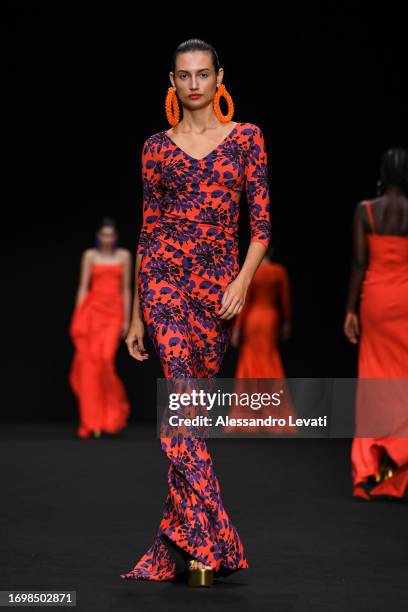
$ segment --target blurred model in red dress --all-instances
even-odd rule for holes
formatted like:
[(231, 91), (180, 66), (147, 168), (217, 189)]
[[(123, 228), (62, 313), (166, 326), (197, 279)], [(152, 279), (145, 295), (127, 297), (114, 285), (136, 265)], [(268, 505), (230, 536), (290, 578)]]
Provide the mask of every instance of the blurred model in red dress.
[[(354, 217), (354, 251), (344, 331), (350, 342), (359, 343), (358, 378), (389, 379), (382, 387), (391, 390), (406, 387), (406, 381), (402, 380), (395, 383), (392, 379), (408, 379), (408, 152), (401, 149), (391, 149), (384, 154), (381, 165), (381, 196), (358, 204)], [(381, 497), (400, 498), (407, 494), (408, 480), (407, 396), (381, 397), (381, 382), (364, 382), (365, 397), (357, 395), (356, 416), (363, 430), (353, 441), (351, 454), (353, 485), (353, 496), (367, 500)], [(381, 422), (382, 414), (387, 420), (395, 435), (377, 438), (361, 437), (364, 432)], [(360, 300), (359, 316), (356, 306), (359, 296)]]
[(276, 378), (285, 376), (284, 370), (279, 350), (279, 341), (289, 339), (291, 324), (291, 306), (289, 278), (286, 268), (282, 265), (273, 261), (273, 247), (270, 246), (254, 276), (248, 291), (245, 305), (235, 320), (230, 343), (236, 348), (240, 349), (235, 378)]
[[(237, 381), (233, 390), (237, 393), (254, 393), (266, 390), (256, 379), (284, 379), (285, 373), (280, 354), (279, 342), (290, 339), (291, 329), (291, 301), (289, 277), (286, 268), (273, 260), (274, 248), (271, 244), (254, 276), (248, 291), (245, 305), (235, 320), (231, 338), (231, 345), (239, 349), (239, 353), (235, 376)], [(283, 383), (286, 396), (281, 395), (281, 402), (279, 406), (263, 406), (254, 412), (246, 407), (234, 406), (229, 413), (230, 418), (250, 417), (265, 418), (270, 415), (274, 418), (285, 418), (287, 425), (273, 428), (274, 433), (294, 432), (294, 427), (289, 426), (287, 422), (289, 415), (295, 418), (288, 387)], [(244, 426), (241, 431), (258, 431), (257, 427)], [(239, 428), (235, 425), (225, 427), (226, 431), (235, 431)], [(282, 380), (276, 381), (277, 391), (282, 388)], [(271, 387), (274, 383), (268, 383), (269, 392), (273, 392)], [(255, 379), (242, 381), (240, 379)]]
[(82, 255), (80, 278), (75, 307), (70, 326), (70, 334), (75, 348), (75, 352), (70, 372), (70, 383), (79, 403), (79, 424), (77, 432), (78, 436), (84, 438), (91, 436), (98, 437), (103, 433), (114, 434), (126, 427), (130, 408), (124, 386), (117, 374), (115, 366), (115, 357), (120, 339), (126, 336), (128, 330), (130, 311), (131, 254), (127, 249), (117, 248), (117, 232), (114, 222), (110, 219), (105, 219), (97, 231), (97, 247), (86, 250)]

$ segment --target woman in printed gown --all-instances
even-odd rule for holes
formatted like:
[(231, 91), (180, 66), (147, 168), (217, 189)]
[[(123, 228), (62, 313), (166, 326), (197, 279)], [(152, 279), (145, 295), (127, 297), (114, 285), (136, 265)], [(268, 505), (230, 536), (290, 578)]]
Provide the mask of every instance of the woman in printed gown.
[(102, 433), (115, 434), (126, 427), (130, 408), (125, 389), (116, 371), (115, 357), (120, 339), (126, 337), (128, 331), (130, 312), (131, 253), (127, 250), (116, 246), (118, 236), (114, 221), (107, 218), (102, 223), (97, 232), (97, 247), (86, 250), (82, 255), (80, 281), (76, 299), (76, 304), (70, 324), (70, 333), (75, 349), (69, 377), (71, 386), (77, 398), (79, 407), (79, 422), (77, 433), (80, 438), (100, 437)]
[[(240, 350), (235, 375), (237, 381), (233, 391), (239, 393), (264, 392), (272, 393), (280, 391), (285, 374), (279, 348), (279, 342), (289, 340), (291, 331), (291, 302), (289, 278), (286, 268), (273, 260), (274, 248), (270, 245), (248, 289), (245, 305), (234, 321), (231, 339), (231, 345)], [(293, 433), (294, 427), (288, 425), (289, 416), (296, 419), (288, 387), (285, 396), (281, 395), (281, 402), (279, 406), (263, 406), (255, 412), (248, 413), (248, 408), (237, 405), (232, 408), (229, 413), (230, 418), (250, 417), (265, 418), (270, 415), (274, 418), (283, 418), (287, 424), (273, 429), (274, 433)], [(275, 383), (270, 382), (264, 386), (256, 379), (276, 379), (281, 379)], [(237, 431), (237, 426), (225, 426), (226, 431)], [(249, 427), (241, 427), (242, 432), (248, 431)], [(251, 430), (258, 431), (258, 427), (254, 426)], [(276, 389), (270, 388), (276, 383)]]
[[(408, 393), (407, 385), (408, 379), (408, 153), (401, 149), (390, 149), (384, 154), (381, 165), (380, 183), (382, 194), (375, 199), (361, 202), (356, 209), (354, 217), (354, 249), (346, 316), (344, 324), (344, 332), (351, 343), (359, 343), (358, 364), (358, 377), (364, 379), (387, 379), (386, 382), (359, 380), (356, 399), (356, 436), (353, 440), (351, 454), (353, 486), (353, 496), (367, 501), (382, 498), (402, 498), (407, 495), (408, 479), (408, 416), (406, 408)], [(359, 316), (355, 306), (360, 296)], [(367, 437), (377, 429), (378, 437)]]
[[(194, 39), (181, 44), (174, 53), (170, 79), (182, 104), (183, 118), (170, 129), (157, 132), (146, 139), (142, 151), (143, 195), (143, 224), (138, 244), (136, 263), (137, 284), (130, 330), (126, 341), (131, 355), (140, 362), (149, 358), (143, 344), (144, 321), (161, 361), (165, 377), (169, 379), (184, 377), (213, 379), (217, 374), (225, 352), (229, 345), (233, 319), (242, 309), (250, 282), (263, 257), (270, 240), (270, 220), (266, 149), (262, 129), (251, 123), (239, 123), (226, 119), (216, 102), (215, 95), (222, 82), (223, 72), (214, 49), (203, 41)], [(241, 539), (223, 504), (218, 481), (207, 445), (203, 437), (163, 437), (160, 444), (169, 461), (168, 490), (162, 519), (153, 544), (128, 573), (120, 574), (122, 578), (162, 581), (175, 579), (180, 558), (184, 569), (209, 570), (215, 578), (249, 567)], [(251, 242), (243, 266), (239, 269), (238, 244), (238, 220), (240, 196), (245, 187), (250, 211)]]

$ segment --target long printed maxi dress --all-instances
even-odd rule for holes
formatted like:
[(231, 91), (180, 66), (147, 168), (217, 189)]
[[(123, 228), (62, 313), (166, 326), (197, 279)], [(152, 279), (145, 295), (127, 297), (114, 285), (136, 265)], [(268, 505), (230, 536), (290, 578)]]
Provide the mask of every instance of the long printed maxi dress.
[[(257, 125), (245, 122), (236, 124), (222, 142), (203, 158), (197, 160), (175, 144), (166, 131), (157, 132), (145, 140), (142, 153), (143, 191), (143, 222), (136, 252), (143, 254), (138, 279), (138, 287), (141, 310), (147, 329), (159, 356), (166, 378), (212, 378), (216, 376), (229, 343), (234, 319), (221, 319), (217, 315), (226, 286), (239, 274), (238, 231), (239, 206), (242, 190), (246, 189), (249, 211), (251, 241), (268, 246), (270, 239), (270, 209), (266, 147), (262, 131)], [(155, 580), (172, 580), (175, 576), (177, 551), (185, 558), (195, 558), (214, 568), (215, 574), (224, 576), (249, 566), (241, 540), (224, 507), (211, 456), (204, 438), (175, 436), (161, 438), (161, 447), (170, 462), (168, 474), (168, 491), (162, 519), (154, 542), (129, 573), (121, 574), (121, 578)]]

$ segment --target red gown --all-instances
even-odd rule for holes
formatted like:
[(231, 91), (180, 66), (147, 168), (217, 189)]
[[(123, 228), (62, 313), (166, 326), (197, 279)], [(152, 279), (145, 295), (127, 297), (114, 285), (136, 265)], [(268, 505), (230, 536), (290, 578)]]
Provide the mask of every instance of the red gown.
[(283, 378), (285, 374), (279, 350), (279, 331), (282, 320), (290, 320), (290, 296), (288, 275), (284, 266), (273, 262), (262, 262), (256, 272), (248, 290), (244, 307), (236, 318), (235, 325), (241, 326), (241, 343), (235, 378)]
[[(148, 330), (161, 361), (165, 377), (175, 379), (187, 377), (214, 379), (229, 343), (233, 319), (221, 319), (217, 315), (226, 286), (239, 274), (238, 239), (238, 220), (241, 192), (246, 188), (250, 217), (251, 240), (268, 246), (270, 237), (269, 199), (266, 150), (263, 135), (259, 127), (250, 123), (237, 123), (218, 146), (202, 159), (195, 159), (178, 146), (165, 131), (154, 134), (144, 142), (142, 157), (144, 204), (142, 229), (137, 250), (143, 255), (138, 279), (141, 310)], [(215, 577), (249, 567), (240, 536), (224, 507), (211, 456), (204, 438), (175, 436), (161, 438), (161, 447), (169, 460), (168, 489), (163, 515), (153, 544), (130, 571), (120, 576), (125, 579), (172, 580), (177, 572), (174, 549), (183, 557), (190, 556), (214, 568)]]
[[(373, 378), (408, 379), (408, 236), (388, 235), (377, 234), (371, 207), (371, 201), (365, 202), (372, 231), (368, 236), (369, 263), (362, 285), (360, 300), (360, 318), (361, 332), (359, 346), (358, 376), (362, 378)], [(393, 477), (380, 483), (370, 491), (370, 495), (402, 497), (408, 486), (408, 439), (404, 437), (386, 437), (376, 438), (356, 437), (353, 441), (351, 450), (352, 472), (355, 495), (368, 497), (358, 485), (367, 481), (369, 477), (378, 475), (383, 448), (399, 468)], [(393, 410), (396, 415), (396, 432), (408, 432), (405, 418), (406, 408), (401, 410), (380, 397), (381, 386), (375, 386), (369, 382), (362, 385), (362, 391), (357, 396), (357, 419), (362, 431), (381, 417), (379, 412), (383, 410)], [(406, 381), (401, 381), (400, 387), (407, 389)], [(407, 395), (401, 399), (406, 407)], [(394, 389), (386, 383), (385, 390)]]
[[(274, 262), (262, 261), (256, 272), (248, 289), (244, 307), (236, 318), (234, 325), (241, 327), (239, 354), (235, 376), (237, 381), (233, 390), (237, 393), (253, 393), (265, 391), (272, 393), (285, 387), (285, 396), (281, 395), (281, 403), (279, 407), (263, 406), (255, 412), (247, 407), (233, 406), (229, 413), (229, 418), (252, 417), (265, 418), (269, 415), (286, 419), (290, 416), (296, 419), (290, 396), (289, 389), (284, 382), (285, 373), (279, 350), (279, 335), (281, 323), (290, 319), (291, 313), (290, 288), (288, 275), (284, 266)], [(256, 426), (240, 426), (225, 426), (225, 431), (260, 431)], [(294, 432), (295, 427), (287, 425), (269, 429), (277, 433)], [(256, 379), (274, 379), (278, 379), (275, 390), (273, 382), (264, 387), (261, 382), (259, 387)], [(245, 381), (240, 379), (255, 379)]]
[(77, 432), (79, 437), (89, 437), (93, 430), (99, 429), (108, 433), (116, 433), (126, 427), (130, 409), (124, 386), (117, 374), (115, 366), (115, 357), (120, 339), (124, 313), (122, 292), (123, 264), (107, 264), (95, 263), (91, 269), (91, 284), (90, 289), (83, 300), (74, 310), (70, 326), (70, 333), (75, 349), (69, 377), (71, 386), (78, 400), (80, 421)]

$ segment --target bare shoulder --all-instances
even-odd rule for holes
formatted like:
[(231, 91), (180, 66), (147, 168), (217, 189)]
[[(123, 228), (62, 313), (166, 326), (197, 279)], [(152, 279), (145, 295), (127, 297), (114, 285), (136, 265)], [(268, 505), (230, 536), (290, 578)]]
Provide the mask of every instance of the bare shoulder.
[(365, 198), (360, 201), (357, 203), (357, 207), (361, 207), (363, 208), (368, 204), (375, 205), (380, 203), (383, 201), (383, 197), (381, 196), (373, 198)]
[(367, 207), (368, 203), (373, 204), (377, 200), (365, 198), (357, 203), (354, 213), (354, 218), (355, 222), (362, 224), (364, 227), (368, 227), (368, 212)]
[(360, 200), (357, 204), (355, 210), (357, 214), (363, 214), (364, 211), (366, 207), (368, 200), (366, 199), (362, 199), (364, 200)]
[(96, 255), (97, 251), (95, 248), (87, 248), (83, 253), (82, 257), (84, 261), (88, 262), (92, 262)]
[(270, 269), (279, 276), (283, 278), (287, 275), (287, 270), (285, 266), (279, 262), (274, 261), (270, 261)]
[(119, 248), (117, 251), (120, 258), (122, 262), (127, 262), (131, 260), (131, 252), (127, 249), (123, 248)]

